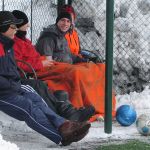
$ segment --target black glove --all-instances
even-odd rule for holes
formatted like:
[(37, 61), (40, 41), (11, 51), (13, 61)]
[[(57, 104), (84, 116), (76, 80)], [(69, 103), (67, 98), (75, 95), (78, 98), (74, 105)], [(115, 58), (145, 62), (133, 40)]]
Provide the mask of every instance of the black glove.
[(85, 62), (89, 62), (89, 60), (85, 58), (82, 58), (78, 56), (72, 55), (73, 64), (78, 63)]
[(90, 51), (84, 50), (83, 49), (80, 53), (84, 59), (86, 59), (88, 62), (91, 61), (95, 63), (100, 63), (104, 62), (104, 61), (100, 59), (98, 55)]

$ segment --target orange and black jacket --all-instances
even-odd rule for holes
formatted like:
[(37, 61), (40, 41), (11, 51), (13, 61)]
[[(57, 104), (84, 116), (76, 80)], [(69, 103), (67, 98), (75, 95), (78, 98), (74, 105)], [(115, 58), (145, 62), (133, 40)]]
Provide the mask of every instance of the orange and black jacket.
[(76, 29), (73, 28), (73, 29), (66, 34), (65, 37), (67, 40), (71, 53), (75, 55), (78, 55), (80, 50), (80, 44), (78, 34), (76, 30)]

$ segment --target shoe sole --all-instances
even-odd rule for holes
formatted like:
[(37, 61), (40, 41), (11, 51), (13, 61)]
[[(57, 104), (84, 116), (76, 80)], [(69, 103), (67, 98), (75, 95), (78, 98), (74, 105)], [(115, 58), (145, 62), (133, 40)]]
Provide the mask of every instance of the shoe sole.
[(77, 142), (84, 138), (87, 134), (89, 130), (89, 129), (91, 126), (91, 124), (87, 124), (85, 125), (81, 128), (77, 130), (74, 131), (71, 135), (71, 136), (66, 137), (64, 141), (62, 141), (62, 145), (65, 146), (69, 145), (73, 142)]
[(84, 138), (88, 133), (90, 131), (88, 130), (86, 131), (84, 132), (86, 133), (83, 133), (76, 138), (75, 137), (74, 142), (77, 142)]
[(75, 137), (73, 141), (68, 141), (63, 143), (62, 145), (65, 146), (69, 145), (73, 142), (77, 142), (81, 140), (88, 134), (89, 130), (86, 131), (86, 132), (82, 134), (77, 137)]

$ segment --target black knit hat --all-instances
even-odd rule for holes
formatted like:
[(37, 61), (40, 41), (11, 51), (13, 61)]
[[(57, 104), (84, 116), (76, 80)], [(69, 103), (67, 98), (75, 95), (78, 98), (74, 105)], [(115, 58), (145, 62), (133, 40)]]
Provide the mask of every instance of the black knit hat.
[(2, 33), (6, 32), (9, 28), (11, 24), (15, 24), (16, 25), (22, 23), (23, 20), (22, 19), (18, 19), (15, 17), (14, 16), (10, 11), (0, 11), (0, 32)]
[(56, 20), (56, 24), (57, 24), (59, 20), (63, 18), (67, 18), (68, 19), (72, 22), (72, 19), (70, 14), (66, 12), (63, 12), (59, 14)]
[(13, 12), (12, 10), (12, 14), (18, 19), (22, 19), (24, 21), (22, 23), (17, 25), (18, 28), (28, 23), (29, 21), (27, 15), (23, 12), (18, 10), (14, 10)]

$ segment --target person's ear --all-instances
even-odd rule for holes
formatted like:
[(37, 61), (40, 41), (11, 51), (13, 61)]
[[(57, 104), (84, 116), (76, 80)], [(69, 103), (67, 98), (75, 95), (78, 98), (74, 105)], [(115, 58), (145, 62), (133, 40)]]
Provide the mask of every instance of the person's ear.
[(70, 28), (72, 31), (73, 27), (73, 24), (71, 23)]

